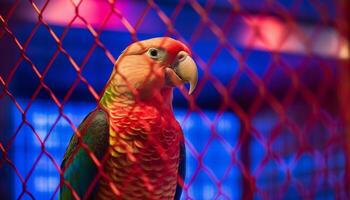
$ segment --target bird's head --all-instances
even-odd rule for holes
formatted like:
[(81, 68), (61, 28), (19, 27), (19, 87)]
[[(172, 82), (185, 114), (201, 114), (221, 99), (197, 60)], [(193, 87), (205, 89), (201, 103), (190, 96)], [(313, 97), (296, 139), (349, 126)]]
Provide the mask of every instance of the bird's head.
[(147, 99), (154, 98), (154, 95), (161, 94), (164, 98), (168, 98), (163, 95), (171, 95), (172, 91), (172, 87), (181, 85), (185, 83), (189, 83), (189, 95), (193, 92), (197, 83), (197, 68), (195, 63), (191, 56), (191, 53), (188, 47), (179, 41), (166, 37), (160, 37), (133, 43), (125, 49), (116, 62), (114, 69), (109, 82), (109, 86), (118, 97), (125, 98), (134, 98)]

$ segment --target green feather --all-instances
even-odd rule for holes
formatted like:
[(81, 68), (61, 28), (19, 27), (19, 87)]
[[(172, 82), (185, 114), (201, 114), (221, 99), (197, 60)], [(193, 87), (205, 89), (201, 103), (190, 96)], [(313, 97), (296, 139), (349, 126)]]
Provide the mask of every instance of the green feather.
[[(65, 153), (63, 161), (61, 165), (61, 169), (65, 169), (64, 174), (64, 180), (69, 183), (80, 198), (84, 198), (84, 196), (88, 190), (98, 172), (95, 164), (88, 154), (85, 149), (82, 148), (78, 141), (78, 137), (74, 134), (71, 139), (68, 147)], [(101, 160), (105, 154), (108, 147), (109, 129), (108, 118), (106, 113), (102, 110), (96, 109), (87, 116), (79, 126), (78, 129), (82, 136), (82, 142), (87, 145), (97, 158)], [(66, 200), (75, 199), (70, 189), (66, 185), (62, 185), (60, 192), (59, 200)]]

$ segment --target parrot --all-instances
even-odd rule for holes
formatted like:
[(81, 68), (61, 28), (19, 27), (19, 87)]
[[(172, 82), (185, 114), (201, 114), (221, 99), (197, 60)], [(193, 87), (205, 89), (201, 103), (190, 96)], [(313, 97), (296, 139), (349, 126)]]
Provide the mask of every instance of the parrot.
[(198, 69), (190, 50), (184, 43), (170, 37), (159, 37), (137, 41), (131, 44), (123, 51), (115, 62), (112, 72), (96, 107), (82, 121), (71, 138), (61, 164), (61, 176), (59, 200), (82, 199), (138, 199), (143, 200), (152, 199), (171, 200), (180, 198), (185, 177), (186, 165), (186, 154), (183, 130), (175, 117), (172, 104), (173, 96), (173, 89), (177, 87), (181, 88), (185, 84), (189, 84), (188, 94), (192, 94), (196, 87), (198, 79)]

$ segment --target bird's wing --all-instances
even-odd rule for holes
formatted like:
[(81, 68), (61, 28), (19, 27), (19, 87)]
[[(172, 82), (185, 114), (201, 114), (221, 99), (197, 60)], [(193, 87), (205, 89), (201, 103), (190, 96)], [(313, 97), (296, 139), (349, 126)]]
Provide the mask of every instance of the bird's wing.
[[(184, 182), (185, 181), (186, 167), (186, 152), (184, 139), (182, 139), (180, 143), (180, 157), (178, 171), (178, 177), (180, 177), (180, 181)], [(179, 200), (181, 196), (182, 191), (182, 187), (184, 187), (179, 184), (179, 179), (176, 187), (176, 191), (175, 195), (174, 200)]]
[[(62, 200), (66, 200), (75, 199), (70, 188), (64, 183), (68, 183), (74, 190), (79, 197), (83, 199), (86, 193), (98, 174), (96, 165), (88, 154), (92, 152), (100, 161), (106, 154), (108, 148), (109, 128), (108, 117), (107, 113), (101, 109), (96, 109), (88, 114), (78, 128), (79, 131), (82, 136), (82, 140), (80, 143), (75, 133), (71, 139), (68, 147), (66, 151), (61, 165), (61, 169), (64, 170), (64, 180), (61, 181), (60, 198)], [(90, 150), (90, 152), (88, 152), (82, 147), (82, 143), (87, 145)]]

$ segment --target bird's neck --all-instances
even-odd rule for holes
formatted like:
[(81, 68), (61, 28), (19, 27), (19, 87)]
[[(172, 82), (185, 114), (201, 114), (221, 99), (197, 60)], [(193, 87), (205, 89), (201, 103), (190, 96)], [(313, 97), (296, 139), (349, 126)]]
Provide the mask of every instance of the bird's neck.
[(108, 110), (112, 110), (115, 108), (131, 108), (137, 106), (137, 107), (142, 106), (149, 106), (154, 107), (160, 110), (169, 111), (173, 110), (172, 106), (173, 92), (173, 88), (164, 88), (160, 90), (155, 91), (149, 94), (137, 97), (133, 95), (129, 94), (120, 94), (108, 87), (105, 92), (100, 101), (100, 105)]

